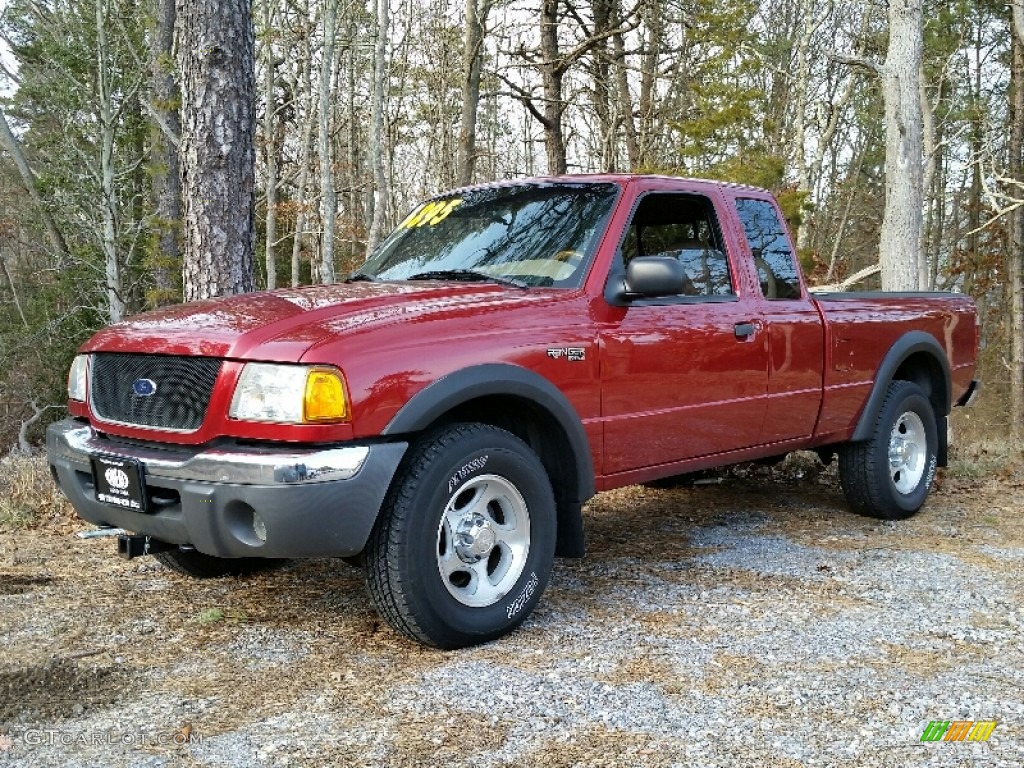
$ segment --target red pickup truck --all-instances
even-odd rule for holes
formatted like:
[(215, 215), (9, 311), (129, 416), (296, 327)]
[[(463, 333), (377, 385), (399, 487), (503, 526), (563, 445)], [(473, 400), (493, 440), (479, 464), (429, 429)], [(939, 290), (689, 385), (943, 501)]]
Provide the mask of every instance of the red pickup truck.
[(362, 562), (373, 603), (396, 629), (424, 643), (451, 649), (497, 638), (518, 626), (537, 604), (549, 578), (554, 557), (583, 555), (582, 505), (598, 491), (807, 448), (838, 459), (845, 497), (856, 512), (888, 519), (908, 517), (924, 504), (936, 469), (945, 463), (947, 415), (972, 397), (978, 332), (972, 300), (957, 294), (808, 294), (780, 211), (769, 192), (744, 186), (666, 177), (609, 175), (520, 180), (456, 190), (420, 204), (346, 282), (212, 300), (143, 314), (99, 332), (81, 348), (69, 374), (70, 418), (48, 428), (47, 453), (56, 480), (81, 516), (117, 534), (122, 556), (154, 553), (164, 564), (195, 577), (240, 573), (283, 558), (335, 556)]

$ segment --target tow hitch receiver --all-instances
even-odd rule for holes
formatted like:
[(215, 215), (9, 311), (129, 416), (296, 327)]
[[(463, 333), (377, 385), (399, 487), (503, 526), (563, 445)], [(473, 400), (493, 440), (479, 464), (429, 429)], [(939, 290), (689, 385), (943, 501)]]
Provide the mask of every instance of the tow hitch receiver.
[(119, 535), (117, 541), (117, 551), (119, 556), (128, 560), (142, 556), (174, 549), (178, 546), (143, 535)]

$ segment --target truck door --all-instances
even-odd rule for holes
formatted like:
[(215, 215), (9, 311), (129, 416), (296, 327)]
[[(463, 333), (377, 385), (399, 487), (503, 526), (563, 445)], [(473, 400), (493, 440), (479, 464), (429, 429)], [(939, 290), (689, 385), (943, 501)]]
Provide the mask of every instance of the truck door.
[(770, 443), (809, 436), (813, 433), (822, 401), (824, 341), (822, 316), (809, 298), (802, 282), (789, 235), (775, 204), (770, 198), (748, 197), (744, 191), (733, 191), (733, 202), (750, 251), (743, 256), (754, 260), (763, 305), (762, 312), (769, 338), (769, 356), (767, 413), (759, 443)]
[(601, 347), (602, 411), (604, 426), (604, 474), (609, 474), (748, 447), (758, 443), (766, 408), (768, 345), (757, 298), (740, 295), (712, 201), (703, 195), (653, 192), (642, 197), (628, 226), (621, 248), (623, 264), (638, 256), (669, 255), (680, 260), (689, 279), (683, 294), (666, 298), (637, 300), (615, 310), (599, 332)]

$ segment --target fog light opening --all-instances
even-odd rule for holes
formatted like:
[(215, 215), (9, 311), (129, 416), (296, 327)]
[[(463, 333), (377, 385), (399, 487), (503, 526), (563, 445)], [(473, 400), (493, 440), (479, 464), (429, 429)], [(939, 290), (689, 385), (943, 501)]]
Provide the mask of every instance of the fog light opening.
[(253, 512), (252, 526), (254, 535), (262, 543), (266, 543), (267, 539), (267, 531), (265, 523), (257, 513)]
[(267, 530), (265, 522), (261, 519), (254, 508), (246, 502), (236, 499), (227, 503), (224, 509), (225, 522), (231, 534), (235, 539), (248, 547), (263, 547), (267, 540)]

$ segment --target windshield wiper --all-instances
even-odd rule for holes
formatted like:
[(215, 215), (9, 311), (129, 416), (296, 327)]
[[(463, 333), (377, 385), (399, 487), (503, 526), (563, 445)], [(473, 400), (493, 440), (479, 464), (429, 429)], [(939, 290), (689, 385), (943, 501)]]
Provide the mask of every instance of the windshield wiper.
[(414, 274), (405, 279), (410, 280), (451, 280), (473, 282), (492, 282), (508, 286), (524, 289), (529, 287), (527, 283), (510, 277), (494, 275), (470, 269), (453, 269), (449, 270), (442, 270), (426, 271)]
[(377, 278), (365, 273), (357, 272), (350, 275), (344, 282), (347, 283), (351, 283), (363, 281), (372, 282), (376, 282)]

